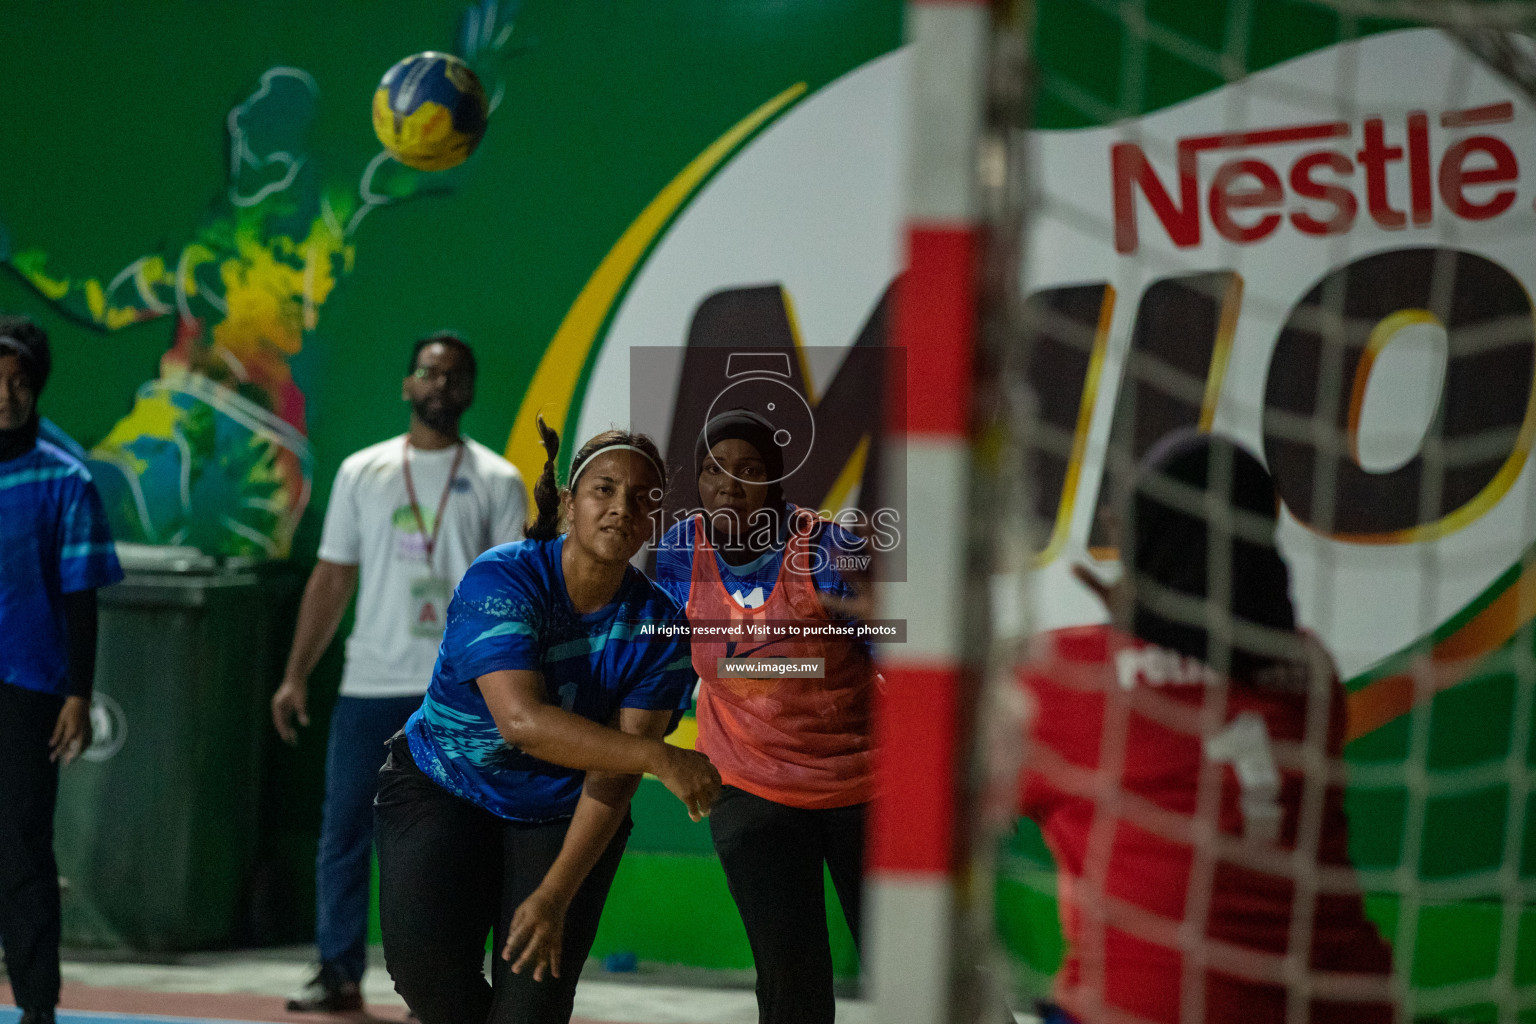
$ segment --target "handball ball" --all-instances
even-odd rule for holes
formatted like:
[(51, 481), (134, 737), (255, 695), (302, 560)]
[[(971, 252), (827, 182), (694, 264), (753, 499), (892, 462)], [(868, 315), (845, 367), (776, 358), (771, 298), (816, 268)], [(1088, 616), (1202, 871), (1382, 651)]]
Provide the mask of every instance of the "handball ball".
[(410, 167), (426, 171), (444, 170), (461, 164), (475, 150), (487, 127), (488, 105), (484, 88), (472, 70), (459, 57), (429, 50), (400, 60), (385, 73), (373, 97), (372, 121), (379, 140), (395, 159)]

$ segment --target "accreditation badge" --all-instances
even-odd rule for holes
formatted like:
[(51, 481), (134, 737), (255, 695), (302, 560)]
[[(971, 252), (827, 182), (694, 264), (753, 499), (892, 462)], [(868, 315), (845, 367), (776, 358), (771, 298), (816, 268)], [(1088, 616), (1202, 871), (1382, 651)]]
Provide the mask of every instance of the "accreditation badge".
[(446, 580), (433, 576), (425, 576), (413, 580), (410, 589), (411, 596), (409, 629), (412, 636), (441, 640), (444, 632), (447, 609), (453, 590)]

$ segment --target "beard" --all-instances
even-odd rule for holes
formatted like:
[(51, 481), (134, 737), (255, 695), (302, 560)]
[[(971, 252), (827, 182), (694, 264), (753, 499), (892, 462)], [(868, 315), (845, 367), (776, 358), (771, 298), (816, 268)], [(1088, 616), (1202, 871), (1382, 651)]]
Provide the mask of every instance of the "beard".
[(443, 400), (430, 398), (411, 402), (412, 411), (420, 421), (436, 432), (450, 436), (456, 436), (463, 409)]

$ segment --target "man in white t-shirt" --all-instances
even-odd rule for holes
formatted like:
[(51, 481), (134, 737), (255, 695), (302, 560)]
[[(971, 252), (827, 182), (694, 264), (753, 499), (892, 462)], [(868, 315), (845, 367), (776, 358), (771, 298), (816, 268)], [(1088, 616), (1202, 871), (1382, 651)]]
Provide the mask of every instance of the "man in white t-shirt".
[(471, 347), (452, 334), (437, 334), (416, 343), (401, 397), (411, 405), (410, 431), (351, 454), (340, 467), (327, 509), (317, 563), (304, 592), (284, 680), (272, 700), (273, 724), (286, 743), (297, 743), (295, 723), (307, 726), (307, 678), (333, 637), (355, 589), (359, 593), (354, 629), (346, 641), (345, 669), (330, 728), (317, 874), (316, 936), (320, 963), (314, 979), (286, 1005), (293, 1012), (347, 1012), (363, 1009), (360, 983), (366, 964), (366, 932), (373, 826), (372, 803), (385, 743), (417, 708), (431, 678), (452, 591), (472, 561), (490, 547), (522, 539), (528, 506), (520, 472), (497, 453), (459, 434), (459, 420), (474, 398), (475, 362)]

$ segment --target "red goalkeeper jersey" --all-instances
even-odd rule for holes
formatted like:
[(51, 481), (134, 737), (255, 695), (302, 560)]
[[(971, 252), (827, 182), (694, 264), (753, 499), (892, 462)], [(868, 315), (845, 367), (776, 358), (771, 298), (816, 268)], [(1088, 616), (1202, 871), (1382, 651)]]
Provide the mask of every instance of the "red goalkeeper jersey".
[(1303, 1000), (1314, 1024), (1389, 1024), (1392, 1020), (1390, 951), (1366, 916), (1348, 854), (1339, 757), (1345, 729), (1343, 689), (1336, 677), (1313, 688), (1305, 671), (1278, 671), (1263, 687), (1228, 683), (1203, 664), (1102, 625), (1059, 630), (1043, 635), (1019, 676), (1033, 703), (1021, 810), (1038, 822), (1058, 865), (1060, 913), (1069, 951), (1057, 980), (1056, 1000), (1085, 1024), (1138, 1021), (1285, 1024), (1287, 998)]

